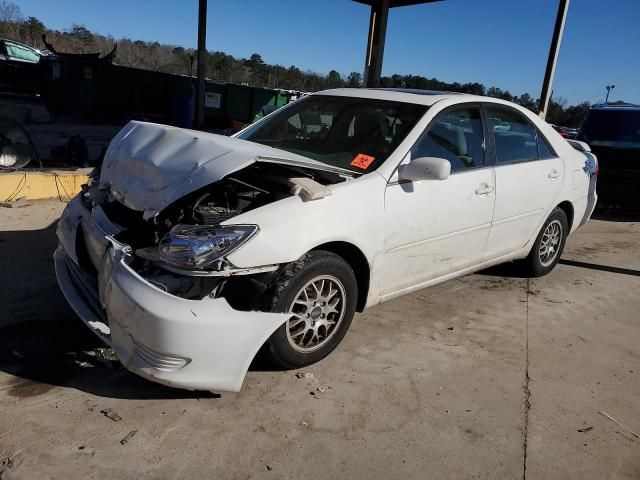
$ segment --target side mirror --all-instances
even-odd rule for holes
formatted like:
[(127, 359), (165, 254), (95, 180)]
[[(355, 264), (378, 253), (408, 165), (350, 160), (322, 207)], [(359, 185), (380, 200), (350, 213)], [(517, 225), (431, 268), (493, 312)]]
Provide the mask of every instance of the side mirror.
[(407, 180), (414, 181), (431, 179), (446, 180), (450, 175), (451, 169), (451, 165), (449, 161), (445, 159), (436, 157), (419, 157), (409, 162), (408, 164), (400, 166), (398, 173), (399, 180)]

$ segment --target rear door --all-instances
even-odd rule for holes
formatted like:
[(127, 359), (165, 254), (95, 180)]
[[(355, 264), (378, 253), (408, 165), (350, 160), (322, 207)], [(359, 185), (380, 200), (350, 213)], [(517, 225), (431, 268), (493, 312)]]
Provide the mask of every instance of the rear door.
[(489, 127), (495, 167), (496, 187), (496, 200), (492, 226), (487, 245), (485, 259), (490, 260), (520, 250), (537, 233), (537, 229), (558, 195), (563, 183), (565, 172), (564, 163), (555, 153), (535, 126), (520, 112), (507, 106), (486, 104), (485, 108), (489, 119)]

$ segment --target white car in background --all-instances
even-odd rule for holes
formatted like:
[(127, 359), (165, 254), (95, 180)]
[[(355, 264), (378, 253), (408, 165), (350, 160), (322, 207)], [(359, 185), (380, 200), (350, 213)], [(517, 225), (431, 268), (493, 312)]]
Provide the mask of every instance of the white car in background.
[[(98, 178), (69, 204), (58, 224), (59, 245), (54, 258), (59, 285), (74, 310), (95, 333), (111, 345), (126, 368), (148, 379), (178, 388), (238, 392), (252, 359), (262, 347), (278, 367), (297, 368), (316, 362), (335, 349), (347, 332), (355, 312), (437, 283), (514, 259), (532, 276), (544, 275), (555, 267), (568, 235), (588, 220), (595, 204), (595, 159), (579, 141), (571, 145), (538, 116), (512, 103), (486, 97), (412, 90), (338, 89), (309, 95), (267, 116), (232, 138), (142, 122), (129, 122), (111, 142)], [(511, 125), (508, 130), (492, 128), (493, 117)]]

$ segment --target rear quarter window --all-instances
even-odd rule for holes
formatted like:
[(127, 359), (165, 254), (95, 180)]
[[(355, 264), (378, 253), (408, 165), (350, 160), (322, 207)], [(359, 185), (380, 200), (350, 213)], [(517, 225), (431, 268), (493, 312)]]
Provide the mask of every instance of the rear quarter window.
[(538, 131), (537, 133), (538, 141), (538, 151), (539, 159), (543, 159), (554, 158), (558, 156), (551, 148), (543, 134)]

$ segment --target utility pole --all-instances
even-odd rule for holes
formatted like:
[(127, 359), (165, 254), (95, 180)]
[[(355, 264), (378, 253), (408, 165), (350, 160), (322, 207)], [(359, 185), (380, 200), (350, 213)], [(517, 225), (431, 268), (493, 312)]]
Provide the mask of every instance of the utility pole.
[(559, 0), (558, 10), (552, 38), (544, 80), (539, 102), (539, 114), (542, 119), (545, 119), (548, 107), (558, 55), (570, 2), (570, 0)]
[(198, 21), (198, 38), (197, 61), (197, 80), (195, 118), (195, 129), (202, 129), (204, 122), (205, 83), (206, 53), (206, 28), (207, 6), (208, 0), (199, 0)]
[(607, 92), (606, 96), (605, 103), (608, 103), (608, 100), (611, 89), (612, 91), (615, 87), (615, 85), (611, 84), (613, 85), (607, 85), (606, 88)]

